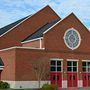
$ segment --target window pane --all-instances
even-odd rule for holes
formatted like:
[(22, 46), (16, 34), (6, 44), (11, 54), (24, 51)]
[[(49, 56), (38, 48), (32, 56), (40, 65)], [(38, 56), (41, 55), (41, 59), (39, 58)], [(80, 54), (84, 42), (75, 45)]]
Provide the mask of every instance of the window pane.
[(72, 66), (72, 62), (70, 61), (68, 61), (67, 64), (67, 66)]
[(72, 67), (68, 67), (67, 70), (68, 71), (72, 71)]
[(73, 66), (77, 66), (77, 62), (75, 61), (73, 61)]
[(51, 65), (56, 65), (56, 61), (51, 61)]
[(82, 66), (86, 66), (86, 62), (82, 62)]
[(56, 71), (56, 67), (51, 67), (51, 71)]
[(90, 62), (88, 62), (88, 66), (90, 69)]
[(82, 70), (84, 72), (86, 72), (86, 67), (83, 67)]
[(77, 71), (77, 67), (73, 67), (73, 72), (76, 72)]
[(57, 61), (57, 65), (60, 65), (61, 67), (61, 61)]
[(90, 68), (88, 68), (88, 72), (90, 72)]
[(57, 67), (57, 71), (61, 71), (61, 67)]

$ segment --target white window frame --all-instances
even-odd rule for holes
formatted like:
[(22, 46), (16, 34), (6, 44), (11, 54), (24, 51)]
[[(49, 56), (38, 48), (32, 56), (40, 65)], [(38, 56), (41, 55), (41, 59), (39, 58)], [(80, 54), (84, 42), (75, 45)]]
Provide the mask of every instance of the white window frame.
[[(78, 62), (80, 60), (74, 59), (67, 59), (67, 62), (70, 61), (72, 62), (75, 61), (77, 62), (77, 71), (66, 71), (69, 72), (74, 72), (72, 73), (77, 72), (78, 72)], [(68, 66), (67, 67), (68, 69)], [(72, 67), (72, 66), (71, 65), (71, 67)]]
[(82, 67), (83, 70), (83, 67), (87, 68), (86, 69), (86, 71), (81, 70), (83, 71), (81, 72), (85, 72), (90, 73), (90, 71), (88, 71), (88, 68), (87, 63), (90, 62), (90, 60), (82, 60), (82, 64), (84, 62), (86, 62), (86, 66), (87, 67), (83, 66)]
[[(55, 58), (51, 58), (50, 61), (56, 61), (56, 62), (56, 64), (58, 60), (59, 61), (61, 61), (61, 65), (60, 68), (61, 66), (61, 71), (57, 71), (57, 66), (58, 68), (57, 64), (56, 65), (55, 68), (56, 66), (56, 71), (50, 71), (53, 72), (63, 72), (63, 59)], [(51, 67), (52, 66), (54, 65), (50, 65), (50, 69)]]
[[(80, 46), (81, 42), (81, 37), (79, 33), (76, 29), (72, 28), (71, 28), (67, 29), (67, 31), (65, 33), (63, 38), (65, 43), (68, 48), (72, 50), (76, 49)], [(73, 30), (78, 34), (79, 38), (79, 42), (77, 46), (72, 48), (73, 47), (70, 47), (67, 43), (65, 39), (65, 37), (68, 31), (71, 31), (69, 30)]]

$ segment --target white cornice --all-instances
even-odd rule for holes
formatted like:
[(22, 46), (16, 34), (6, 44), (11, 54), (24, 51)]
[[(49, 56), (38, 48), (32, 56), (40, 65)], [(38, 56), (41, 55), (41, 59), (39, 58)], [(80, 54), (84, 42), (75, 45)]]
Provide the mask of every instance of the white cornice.
[(26, 49), (31, 50), (29, 49), (34, 50), (36, 50), (34, 49), (39, 50), (44, 50), (46, 48), (40, 48), (28, 47), (24, 47), (17, 46), (13, 47), (2, 49), (0, 51), (5, 51), (13, 49)]

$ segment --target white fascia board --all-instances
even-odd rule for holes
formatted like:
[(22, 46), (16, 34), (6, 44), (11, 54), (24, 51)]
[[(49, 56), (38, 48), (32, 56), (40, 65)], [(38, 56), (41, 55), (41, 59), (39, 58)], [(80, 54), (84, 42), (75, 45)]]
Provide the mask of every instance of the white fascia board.
[(5, 51), (18, 48), (19, 49), (30, 49), (28, 50), (32, 49), (30, 50), (34, 49), (39, 50), (44, 50), (46, 48), (40, 48), (28, 47), (24, 47), (17, 46), (13, 47), (2, 49), (0, 51)]
[(28, 41), (21, 42), (22, 44), (34, 41), (39, 40), (44, 38), (42, 37), (38, 38), (37, 38), (30, 40), (26, 40)]
[(21, 24), (32, 16), (34, 15), (31, 15), (29, 16), (25, 19), (23, 20), (19, 23), (7, 31), (1, 35), (0, 36), (1, 37), (8, 33), (9, 32), (13, 30), (11, 29), (13, 29)]

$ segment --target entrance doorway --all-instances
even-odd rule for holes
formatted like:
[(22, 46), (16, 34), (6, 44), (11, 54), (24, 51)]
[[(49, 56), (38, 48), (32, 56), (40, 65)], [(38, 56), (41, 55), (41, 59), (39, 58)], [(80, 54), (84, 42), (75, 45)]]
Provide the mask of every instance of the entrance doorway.
[(58, 87), (62, 87), (62, 61), (58, 60), (51, 60), (51, 66), (50, 64), (51, 71), (50, 75), (51, 73), (50, 77), (51, 83), (57, 85)]
[(67, 86), (70, 87), (77, 87), (77, 83), (78, 79), (77, 78), (77, 73), (78, 69), (77, 71), (78, 65), (77, 61), (67, 61)]
[(83, 61), (82, 64), (82, 71), (83, 71), (82, 75), (83, 83), (83, 87), (90, 87), (90, 61)]

